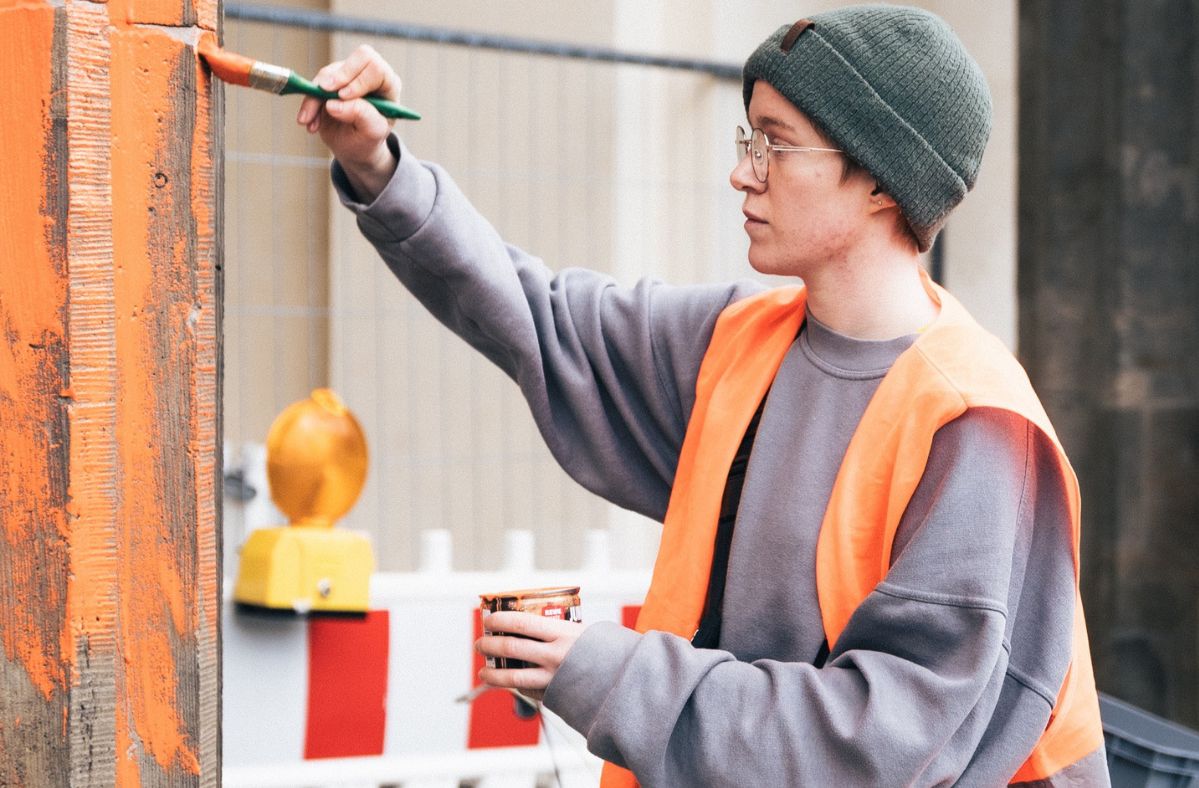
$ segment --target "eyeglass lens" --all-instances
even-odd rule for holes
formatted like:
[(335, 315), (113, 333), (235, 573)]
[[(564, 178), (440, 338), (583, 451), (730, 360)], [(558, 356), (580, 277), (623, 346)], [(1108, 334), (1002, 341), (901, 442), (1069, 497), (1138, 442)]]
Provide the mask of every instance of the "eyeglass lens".
[(769, 147), (764, 133), (758, 129), (754, 129), (748, 137), (742, 127), (738, 126), (736, 130), (736, 139), (737, 159), (738, 163), (748, 154), (751, 159), (751, 165), (756, 177), (760, 182), (765, 183), (767, 179), (769, 159)]

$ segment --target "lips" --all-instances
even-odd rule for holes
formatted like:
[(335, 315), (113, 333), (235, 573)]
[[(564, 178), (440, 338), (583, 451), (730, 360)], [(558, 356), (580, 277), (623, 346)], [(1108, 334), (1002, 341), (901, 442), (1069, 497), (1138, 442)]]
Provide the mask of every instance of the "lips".
[(765, 224), (767, 222), (763, 218), (747, 210), (743, 210), (743, 214), (749, 222), (752, 222)]

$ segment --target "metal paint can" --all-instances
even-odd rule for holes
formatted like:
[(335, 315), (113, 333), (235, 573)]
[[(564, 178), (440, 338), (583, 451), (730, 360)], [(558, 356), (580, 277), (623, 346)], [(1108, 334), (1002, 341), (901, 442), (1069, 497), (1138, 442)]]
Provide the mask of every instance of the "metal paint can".
[[(581, 622), (580, 586), (525, 589), (480, 595), (484, 630), (486, 630), (486, 617), (494, 612), (507, 611), (516, 611), (574, 622)], [(486, 657), (487, 666), (510, 669), (536, 667), (533, 663), (515, 659)]]

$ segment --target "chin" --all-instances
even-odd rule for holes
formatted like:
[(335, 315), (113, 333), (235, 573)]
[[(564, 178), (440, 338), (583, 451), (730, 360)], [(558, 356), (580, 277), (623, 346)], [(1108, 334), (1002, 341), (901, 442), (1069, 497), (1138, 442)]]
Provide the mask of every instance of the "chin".
[(767, 275), (795, 277), (802, 275), (798, 272), (802, 266), (792, 259), (782, 260), (766, 255), (756, 254), (751, 247), (748, 257), (749, 264), (757, 273)]

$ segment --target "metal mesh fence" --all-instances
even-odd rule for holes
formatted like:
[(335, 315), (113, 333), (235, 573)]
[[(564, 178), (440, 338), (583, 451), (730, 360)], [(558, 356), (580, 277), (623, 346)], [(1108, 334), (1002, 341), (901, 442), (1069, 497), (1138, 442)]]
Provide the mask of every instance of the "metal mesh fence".
[[(543, 567), (574, 566), (586, 529), (613, 528), (617, 565), (640, 566), (651, 558), (657, 530), (601, 502), (566, 477), (547, 453), (515, 385), (430, 317), (385, 269), (330, 190), (325, 148), (293, 122), (299, 101), (231, 87), (227, 91), (225, 425), (229, 463), (250, 460), (278, 411), (318, 386), (332, 386), (361, 420), (373, 452), (367, 488), (343, 524), (372, 533), (381, 569), (411, 569), (422, 528), (447, 528), (454, 534), (458, 569), (494, 566), (504, 528), (528, 528), (537, 535), (537, 563)], [(550, 52), (433, 40), (410, 40), (252, 20), (231, 5), (225, 29), (226, 48), (309, 75), (362, 42), (375, 46), (396, 68), (404, 81), (403, 103), (424, 113), (425, 120), (396, 127), (416, 155), (441, 163), (506, 240), (542, 257), (554, 270), (577, 265), (608, 272), (626, 285), (648, 275), (682, 283), (748, 275), (737, 197), (726, 181), (732, 162), (731, 128), (743, 114), (739, 82), (713, 64), (623, 63), (612, 57), (581, 59), (579, 49)], [(231, 561), (248, 525), (264, 516), (261, 497), (255, 505), (226, 500), (227, 555)]]

